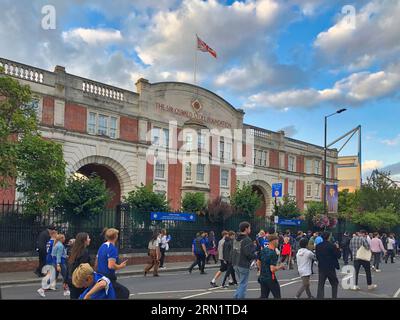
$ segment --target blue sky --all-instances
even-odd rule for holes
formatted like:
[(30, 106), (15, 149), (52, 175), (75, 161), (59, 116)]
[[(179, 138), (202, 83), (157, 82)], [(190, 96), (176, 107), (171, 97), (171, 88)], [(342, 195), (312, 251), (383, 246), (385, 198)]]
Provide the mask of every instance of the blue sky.
[[(28, 1), (1, 0), (3, 8), (7, 8), (7, 13), (0, 22), (0, 36), (3, 44), (0, 48), (0, 56), (51, 70), (57, 64), (66, 66), (68, 72), (134, 90), (134, 82), (140, 77), (146, 77), (150, 82), (167, 81), (193, 82), (194, 36), (195, 32), (219, 54), (216, 60), (206, 53), (199, 52), (198, 77), (200, 85), (219, 94), (233, 105), (245, 109), (245, 122), (272, 130), (285, 129), (291, 137), (319, 145), (323, 145), (323, 117), (345, 106), (347, 111), (329, 119), (329, 141), (334, 139), (360, 124), (363, 132), (363, 159), (365, 169), (382, 168), (396, 163), (393, 174), (400, 175), (400, 130), (398, 124), (400, 117), (399, 99), (400, 79), (400, 2), (391, 0), (326, 1), (322, 0), (253, 0), (239, 1), (163, 0), (131, 1), (125, 0), (51, 1), (56, 10), (57, 30), (45, 30), (40, 27), (43, 16), (40, 9), (49, 2), (44, 0)], [(357, 146), (355, 138), (343, 151), (342, 155), (356, 154)], [(342, 14), (343, 5), (352, 5), (355, 11), (353, 16)]]

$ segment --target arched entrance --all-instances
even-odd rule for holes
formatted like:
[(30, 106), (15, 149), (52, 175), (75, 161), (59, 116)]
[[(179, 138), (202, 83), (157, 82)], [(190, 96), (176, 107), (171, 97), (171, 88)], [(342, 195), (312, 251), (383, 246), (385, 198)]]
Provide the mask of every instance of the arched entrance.
[(264, 181), (258, 180), (251, 182), (251, 184), (253, 191), (260, 195), (262, 200), (262, 205), (256, 212), (256, 216), (262, 216), (260, 217), (269, 216), (272, 214), (271, 209), (272, 209), (271, 194), (272, 191), (270, 185)]
[(100, 178), (104, 180), (107, 188), (109, 190), (114, 194), (111, 200), (107, 205), (108, 208), (113, 208), (120, 203), (121, 199), (121, 187), (117, 177), (110, 169), (103, 165), (93, 163), (91, 164), (87, 164), (78, 169), (77, 172), (88, 177), (93, 174), (97, 174)]

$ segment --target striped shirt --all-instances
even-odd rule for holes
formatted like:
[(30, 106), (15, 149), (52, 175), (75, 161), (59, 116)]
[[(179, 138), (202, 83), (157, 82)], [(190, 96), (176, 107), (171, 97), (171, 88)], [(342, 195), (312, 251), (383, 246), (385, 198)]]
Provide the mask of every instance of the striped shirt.
[(352, 252), (354, 258), (355, 258), (358, 250), (361, 246), (363, 246), (367, 249), (370, 250), (370, 246), (366, 238), (356, 236), (352, 238), (349, 245)]

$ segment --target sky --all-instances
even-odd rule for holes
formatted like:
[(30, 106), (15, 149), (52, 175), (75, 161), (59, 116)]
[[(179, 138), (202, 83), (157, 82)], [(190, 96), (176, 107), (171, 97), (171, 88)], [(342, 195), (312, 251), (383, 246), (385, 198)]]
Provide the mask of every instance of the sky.
[[(362, 159), (364, 177), (375, 168), (389, 170), (395, 179), (400, 180), (400, 110), (399, 106), (400, 70), (400, 0), (250, 0), (242, 1), (220, 0), (138, 0), (68, 0), (0, 0), (4, 12), (0, 21), (0, 57), (51, 70), (57, 65), (65, 66), (67, 72), (134, 91), (136, 80), (142, 76), (151, 82), (178, 81), (193, 83), (195, 40), (195, 33), (217, 52), (217, 60), (207, 53), (198, 52), (197, 84), (220, 95), (234, 106), (245, 111), (245, 123), (276, 131), (283, 129), (289, 137), (320, 145), (324, 142), (324, 117), (344, 107), (347, 111), (330, 117), (328, 121), (328, 143), (359, 125), (362, 127)], [(55, 28), (43, 28), (43, 21), (47, 21), (46, 5), (54, 6)], [(357, 155), (357, 140), (355, 136), (339, 155)], [(332, 147), (341, 148), (340, 143)]]

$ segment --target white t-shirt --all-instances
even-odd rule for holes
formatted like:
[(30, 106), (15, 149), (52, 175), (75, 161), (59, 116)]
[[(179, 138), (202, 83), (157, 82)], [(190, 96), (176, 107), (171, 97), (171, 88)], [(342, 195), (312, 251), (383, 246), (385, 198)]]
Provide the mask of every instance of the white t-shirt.
[(387, 243), (387, 249), (390, 250), (394, 250), (395, 240), (390, 238), (388, 238)]
[(313, 258), (315, 258), (315, 256), (313, 252), (305, 248), (300, 248), (302, 249), (299, 249), (296, 256), (298, 268), (299, 275), (302, 277), (306, 276), (310, 276), (312, 274), (311, 265), (312, 267)]

